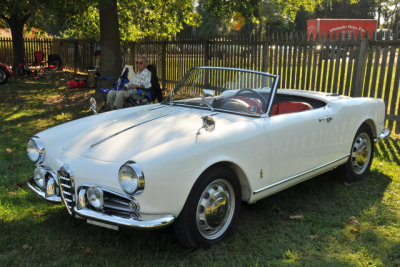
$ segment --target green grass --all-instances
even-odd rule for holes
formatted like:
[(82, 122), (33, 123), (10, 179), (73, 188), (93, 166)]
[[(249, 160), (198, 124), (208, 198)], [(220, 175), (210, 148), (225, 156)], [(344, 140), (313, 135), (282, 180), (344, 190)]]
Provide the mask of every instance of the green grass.
[(25, 186), (25, 180), (33, 174), (34, 166), (27, 158), (25, 150), (27, 139), (37, 132), (57, 124), (91, 114), (88, 108), (88, 99), (93, 90), (85, 89), (68, 89), (66, 83), (72, 76), (65, 74), (59, 74), (48, 79), (30, 77), (10, 80), (8, 84), (0, 86), (0, 134), (0, 266), (55, 265), (117, 265), (121, 266), (138, 265), (154, 266), (163, 265), (273, 266), (400, 266), (400, 139), (396, 135), (382, 142), (377, 147), (370, 175), (363, 180), (353, 184), (344, 184), (335, 172), (328, 173), (271, 196), (252, 205), (243, 205), (238, 227), (232, 237), (209, 249), (189, 250), (181, 247), (174, 237), (171, 228), (149, 231), (122, 229), (115, 231), (89, 225), (83, 220), (71, 218), (62, 205), (53, 205), (40, 199)]

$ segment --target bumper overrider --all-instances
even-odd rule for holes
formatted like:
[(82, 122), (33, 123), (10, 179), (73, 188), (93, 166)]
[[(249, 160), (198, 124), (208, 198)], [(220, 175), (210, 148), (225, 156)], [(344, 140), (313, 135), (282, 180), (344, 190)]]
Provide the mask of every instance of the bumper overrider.
[(144, 214), (140, 212), (140, 204), (131, 196), (111, 191), (98, 185), (80, 185), (75, 192), (74, 177), (69, 175), (70, 171), (64, 167), (57, 171), (57, 179), (54, 172), (49, 168), (42, 166), (38, 166), (35, 171), (39, 169), (44, 178), (42, 183), (35, 181), (35, 177), (31, 177), (27, 183), (28, 187), (35, 193), (42, 198), (53, 203), (64, 203), (69, 214), (81, 218), (87, 219), (88, 224), (89, 223), (107, 227), (111, 225), (134, 228), (157, 228), (164, 227), (172, 223), (175, 219), (174, 215), (166, 214)]

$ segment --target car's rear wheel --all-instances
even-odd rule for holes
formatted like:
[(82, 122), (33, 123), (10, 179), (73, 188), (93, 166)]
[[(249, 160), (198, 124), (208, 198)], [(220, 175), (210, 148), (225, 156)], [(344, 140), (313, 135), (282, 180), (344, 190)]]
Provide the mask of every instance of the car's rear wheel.
[(1, 67), (0, 68), (0, 84), (3, 84), (7, 82), (8, 78), (8, 76), (6, 70)]
[(208, 171), (200, 177), (193, 187), (182, 211), (174, 225), (175, 232), (178, 240), (185, 246), (191, 248), (208, 247), (220, 241), (230, 235), (238, 219), (240, 208), (241, 196), (240, 185), (235, 176), (230, 170), (222, 167), (217, 167)]
[(373, 136), (369, 127), (363, 124), (357, 132), (353, 141), (350, 153), (350, 157), (345, 165), (346, 174), (344, 178), (347, 182), (351, 182), (359, 180), (365, 177), (369, 172), (371, 164), (372, 164), (374, 148)]

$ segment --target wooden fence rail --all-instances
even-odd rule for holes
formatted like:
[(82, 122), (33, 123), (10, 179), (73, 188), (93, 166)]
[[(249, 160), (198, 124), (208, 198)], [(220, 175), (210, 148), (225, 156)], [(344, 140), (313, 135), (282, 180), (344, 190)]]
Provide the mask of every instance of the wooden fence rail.
[[(124, 64), (134, 65), (137, 55), (144, 55), (149, 58), (150, 62), (156, 65), (158, 75), (164, 89), (171, 90), (184, 74), (193, 67), (200, 66), (218, 66), (249, 69), (267, 72), (280, 75), (279, 87), (341, 94), (356, 97), (378, 97), (385, 101), (387, 109), (386, 126), (390, 128), (393, 132), (400, 133), (400, 111), (399, 107), (400, 71), (400, 41), (396, 32), (391, 40), (378, 40), (375, 32), (371, 40), (358, 36), (343, 34), (328, 36), (317, 36), (308, 40), (306, 35), (288, 34), (274, 34), (258, 37), (219, 36), (215, 37), (182, 37), (169, 40), (145, 40), (128, 44), (122, 53)], [(40, 50), (47, 54), (60, 54), (65, 68), (77, 72), (86, 72), (89, 67), (94, 65), (94, 52), (99, 48), (99, 44), (93, 41), (84, 40), (36, 39), (25, 39), (25, 57), (27, 62), (34, 62), (34, 52)], [(0, 62), (11, 64), (12, 60), (12, 39), (0, 38)]]

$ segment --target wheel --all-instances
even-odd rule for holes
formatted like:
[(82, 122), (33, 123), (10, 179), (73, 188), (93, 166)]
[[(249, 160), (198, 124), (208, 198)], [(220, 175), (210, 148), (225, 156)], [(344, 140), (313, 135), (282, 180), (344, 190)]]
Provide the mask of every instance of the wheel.
[(208, 247), (220, 241), (230, 235), (239, 218), (241, 197), (240, 185), (233, 172), (226, 168), (222, 167), (216, 167), (208, 171), (200, 177), (193, 187), (182, 211), (174, 224), (174, 228), (177, 239), (185, 246), (189, 248)]
[(350, 153), (350, 157), (345, 165), (346, 174), (344, 177), (345, 181), (350, 182), (357, 181), (365, 177), (369, 172), (370, 168), (373, 158), (374, 145), (373, 138), (371, 131), (369, 127), (363, 124), (357, 132), (353, 141)]
[(6, 70), (1, 67), (0, 68), (0, 84), (2, 84), (6, 83), (8, 79), (8, 75)]

